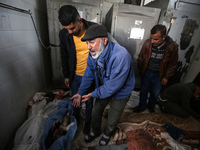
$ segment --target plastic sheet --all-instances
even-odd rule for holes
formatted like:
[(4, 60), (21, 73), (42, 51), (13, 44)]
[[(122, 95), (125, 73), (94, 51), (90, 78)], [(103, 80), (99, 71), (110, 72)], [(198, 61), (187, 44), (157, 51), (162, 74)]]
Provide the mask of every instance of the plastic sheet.
[(14, 141), (14, 146), (13, 150), (39, 150), (41, 149), (41, 145), (43, 132), (44, 125), (50, 114), (51, 114), (57, 110), (59, 102), (57, 101), (56, 103), (55, 101), (51, 102), (46, 105), (46, 99), (44, 99), (34, 104), (31, 110), (31, 114), (29, 118), (23, 123), (21, 127), (17, 130)]
[(12, 150), (41, 150), (41, 146), (40, 145), (35, 143), (35, 144), (19, 145), (15, 146)]

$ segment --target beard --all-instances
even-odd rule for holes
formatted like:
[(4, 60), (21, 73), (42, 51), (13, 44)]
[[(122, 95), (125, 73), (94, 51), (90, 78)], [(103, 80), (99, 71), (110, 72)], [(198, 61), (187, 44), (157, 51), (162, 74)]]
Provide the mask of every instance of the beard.
[(92, 55), (93, 60), (94, 59), (98, 59), (104, 50), (105, 48), (105, 46), (104, 46), (102, 38), (101, 37), (100, 42), (99, 48), (97, 52), (93, 49), (90, 49), (90, 52), (96, 52), (96, 54), (94, 55)]

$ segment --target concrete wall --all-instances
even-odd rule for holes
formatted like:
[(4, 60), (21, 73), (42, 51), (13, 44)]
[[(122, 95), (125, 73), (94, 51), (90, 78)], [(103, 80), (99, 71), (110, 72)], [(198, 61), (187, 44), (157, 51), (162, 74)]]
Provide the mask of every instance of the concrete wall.
[[(43, 90), (51, 83), (51, 79), (52, 75), (51, 70), (50, 49), (46, 49), (42, 47), (39, 41), (32, 22), (30, 15), (19, 12), (12, 10), (0, 7), (0, 123), (0, 150), (4, 149), (8, 142), (11, 140), (19, 126), (23, 123), (26, 118), (26, 109), (27, 103), (37, 91)], [(46, 0), (0, 0), (1, 3), (17, 7), (26, 10), (30, 10), (34, 19), (41, 38), (45, 45), (48, 45), (48, 26), (47, 21)]]

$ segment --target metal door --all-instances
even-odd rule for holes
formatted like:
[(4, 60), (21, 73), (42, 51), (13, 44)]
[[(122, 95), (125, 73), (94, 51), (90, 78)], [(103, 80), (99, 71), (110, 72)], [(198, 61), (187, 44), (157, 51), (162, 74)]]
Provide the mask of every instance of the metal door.
[[(102, 0), (94, 0), (96, 1), (90, 0), (47, 0), (47, 6), (48, 22), (50, 43), (55, 45), (59, 45), (60, 42), (59, 37), (59, 32), (62, 28), (61, 24), (59, 23), (58, 16), (58, 11), (61, 6), (66, 5), (72, 5), (76, 7), (81, 17), (89, 21), (92, 21), (97, 23), (101, 23), (102, 5)], [(64, 78), (62, 72), (61, 64), (60, 47), (51, 47), (51, 56), (53, 75), (53, 82), (55, 87), (65, 87), (64, 84)]]
[(140, 77), (137, 66), (137, 58), (142, 46), (146, 39), (150, 38), (150, 31), (152, 27), (156, 24), (157, 24), (161, 10), (156, 8), (144, 7), (132, 5), (124, 4), (120, 4), (114, 3), (110, 11), (108, 13), (106, 17), (106, 24), (107, 28), (120, 45), (124, 46), (129, 52), (131, 55), (133, 59), (133, 63), (136, 80), (136, 84), (135, 87), (138, 88), (140, 87)]

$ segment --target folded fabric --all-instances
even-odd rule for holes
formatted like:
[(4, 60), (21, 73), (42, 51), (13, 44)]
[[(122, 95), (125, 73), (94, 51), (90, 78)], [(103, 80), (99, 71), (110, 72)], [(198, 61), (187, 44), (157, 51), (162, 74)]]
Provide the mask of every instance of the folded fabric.
[[(59, 104), (59, 108), (55, 113), (51, 114), (45, 124), (43, 133), (42, 146), (43, 150), (53, 150), (57, 149), (62, 150), (67, 150), (71, 149), (71, 142), (74, 138), (77, 128), (77, 123), (75, 117), (72, 115), (73, 113), (72, 101), (69, 99), (65, 99), (67, 100), (62, 100)], [(56, 120), (62, 120), (65, 114), (66, 114), (69, 113), (69, 122), (70, 126), (68, 130), (65, 135), (64, 135), (60, 137), (52, 144), (50, 148), (47, 148), (46, 144), (45, 143), (46, 140), (50, 130), (52, 128), (53, 122), (54, 124)], [(75, 122), (72, 124), (70, 123)]]

